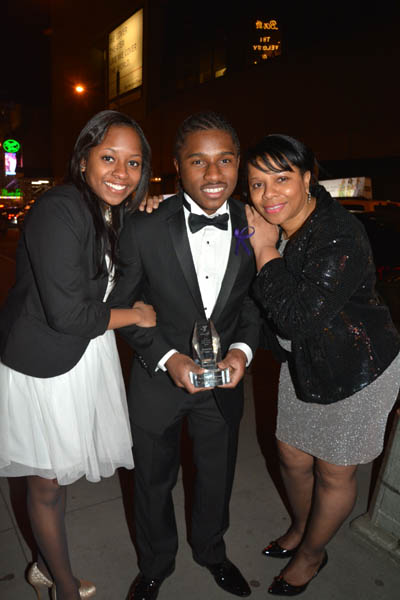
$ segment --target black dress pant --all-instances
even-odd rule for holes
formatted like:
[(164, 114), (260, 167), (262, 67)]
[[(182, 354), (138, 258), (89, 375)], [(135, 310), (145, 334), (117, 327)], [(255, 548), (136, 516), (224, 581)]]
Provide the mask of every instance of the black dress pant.
[(238, 426), (229, 425), (221, 415), (212, 392), (201, 392), (194, 395), (189, 395), (175, 421), (158, 437), (132, 425), (132, 429), (135, 466), (135, 508), (136, 538), (139, 554), (139, 568), (146, 577), (163, 579), (174, 571), (178, 540), (172, 494), (176, 482), (180, 465), (180, 446), (183, 417), (187, 416), (189, 433), (193, 441), (193, 451), (196, 473), (192, 518), (191, 544), (194, 558), (201, 565), (215, 564), (224, 560), (226, 556), (223, 536), (229, 525), (229, 502), (231, 494), (237, 453)]

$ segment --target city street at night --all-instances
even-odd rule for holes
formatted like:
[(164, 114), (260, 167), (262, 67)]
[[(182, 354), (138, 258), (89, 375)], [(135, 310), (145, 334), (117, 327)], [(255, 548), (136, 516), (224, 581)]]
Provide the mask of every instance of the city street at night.
[(400, 133), (398, 75), (400, 60), (400, 0), (366, 4), (360, 0), (328, 2), (172, 2), (168, 0), (3, 0), (0, 104), (0, 600), (157, 600), (222, 600), (250, 594), (254, 600), (301, 593), (304, 600), (400, 600)]

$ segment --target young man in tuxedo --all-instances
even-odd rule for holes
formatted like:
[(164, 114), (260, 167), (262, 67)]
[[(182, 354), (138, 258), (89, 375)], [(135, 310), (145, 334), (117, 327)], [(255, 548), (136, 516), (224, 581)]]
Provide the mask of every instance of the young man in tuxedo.
[[(140, 293), (157, 311), (157, 327), (142, 331), (132, 326), (123, 333), (136, 351), (128, 395), (128, 401), (131, 418), (135, 467), (135, 514), (140, 573), (129, 590), (128, 600), (154, 600), (162, 583), (174, 570), (178, 542), (172, 495), (180, 464), (180, 438), (183, 419), (187, 416), (189, 433), (192, 438), (196, 473), (190, 541), (195, 561), (210, 570), (220, 588), (239, 596), (247, 596), (252, 592), (239, 569), (227, 559), (223, 536), (229, 526), (229, 504), (235, 468), (239, 425), (243, 408), (243, 376), (258, 344), (259, 313), (247, 293), (255, 273), (254, 255), (236, 238), (247, 224), (243, 203), (231, 198), (237, 182), (240, 149), (236, 132), (224, 118), (214, 113), (202, 113), (190, 117), (183, 122), (177, 133), (174, 164), (180, 181), (180, 192), (161, 204), (155, 214), (136, 213), (125, 223), (120, 242), (122, 273), (110, 300), (115, 305), (128, 304)], [(220, 337), (223, 360), (218, 365), (230, 370), (230, 383), (210, 389), (197, 388), (191, 383), (190, 373), (201, 373), (202, 369), (192, 360), (192, 339), (195, 322), (211, 318)]]

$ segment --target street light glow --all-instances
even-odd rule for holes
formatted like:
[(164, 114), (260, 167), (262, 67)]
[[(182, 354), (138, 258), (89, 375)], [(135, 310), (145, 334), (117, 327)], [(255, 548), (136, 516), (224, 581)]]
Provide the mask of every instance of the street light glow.
[(85, 92), (85, 87), (81, 84), (77, 84), (75, 87), (75, 92), (79, 94), (81, 94)]

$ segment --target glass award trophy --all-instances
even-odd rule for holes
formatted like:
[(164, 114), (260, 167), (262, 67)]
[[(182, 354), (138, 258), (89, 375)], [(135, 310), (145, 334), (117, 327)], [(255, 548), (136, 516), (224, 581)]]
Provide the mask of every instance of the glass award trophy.
[(198, 388), (207, 387), (213, 387), (231, 382), (230, 381), (229, 367), (222, 370), (218, 368), (217, 364), (221, 359), (220, 338), (211, 320), (202, 320), (195, 323), (192, 342), (193, 350), (193, 358), (196, 363), (206, 370), (203, 374), (190, 373), (190, 378), (193, 385)]

